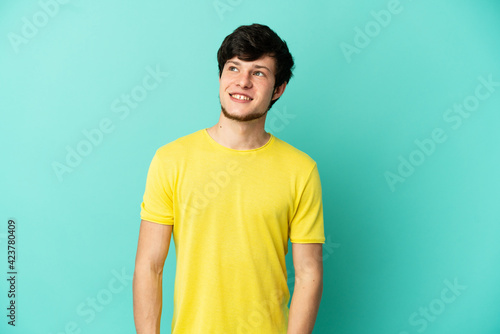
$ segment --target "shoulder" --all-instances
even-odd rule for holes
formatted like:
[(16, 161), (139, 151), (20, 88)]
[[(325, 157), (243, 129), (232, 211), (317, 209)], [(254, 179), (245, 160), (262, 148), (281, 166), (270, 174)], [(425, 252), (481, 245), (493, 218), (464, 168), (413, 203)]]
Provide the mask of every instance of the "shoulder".
[(309, 170), (316, 166), (316, 161), (308, 154), (285, 141), (275, 137), (276, 148), (284, 160), (285, 158), (287, 163), (292, 164), (302, 169)]
[(178, 138), (162, 146), (157, 149), (156, 154), (159, 158), (175, 157), (179, 155), (184, 155), (188, 150), (193, 148), (198, 147), (200, 139), (202, 135), (201, 131), (203, 131), (203, 129)]

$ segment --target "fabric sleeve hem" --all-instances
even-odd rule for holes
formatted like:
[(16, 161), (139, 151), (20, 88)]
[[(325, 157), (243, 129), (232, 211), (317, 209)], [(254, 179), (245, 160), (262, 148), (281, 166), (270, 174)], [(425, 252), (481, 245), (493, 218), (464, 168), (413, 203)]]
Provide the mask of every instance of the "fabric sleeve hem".
[(320, 243), (324, 244), (325, 243), (325, 239), (303, 239), (295, 240), (297, 239), (291, 240), (291, 239), (289, 240), (293, 243)]
[(172, 221), (164, 221), (156, 219), (150, 219), (146, 217), (142, 217), (141, 215), (141, 219), (147, 221), (154, 223), (165, 225), (174, 225), (174, 222)]

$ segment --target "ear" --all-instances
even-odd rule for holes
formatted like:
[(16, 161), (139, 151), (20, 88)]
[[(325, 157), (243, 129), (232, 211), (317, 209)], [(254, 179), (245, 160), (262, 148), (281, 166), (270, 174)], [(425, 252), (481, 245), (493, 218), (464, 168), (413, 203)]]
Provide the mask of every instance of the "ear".
[(275, 88), (273, 93), (272, 100), (276, 100), (277, 99), (284, 93), (287, 83), (288, 82), (284, 82), (283, 84)]

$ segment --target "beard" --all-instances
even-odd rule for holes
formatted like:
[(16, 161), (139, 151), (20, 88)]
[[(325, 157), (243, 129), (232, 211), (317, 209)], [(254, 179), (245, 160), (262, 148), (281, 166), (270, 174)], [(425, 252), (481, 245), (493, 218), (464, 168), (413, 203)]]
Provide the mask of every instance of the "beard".
[(264, 113), (253, 112), (243, 116), (235, 115), (230, 114), (221, 103), (221, 110), (225, 117), (229, 119), (242, 122), (246, 122), (261, 118), (265, 116), (270, 109), (271, 107), (271, 103), (270, 103), (266, 111), (262, 112)]

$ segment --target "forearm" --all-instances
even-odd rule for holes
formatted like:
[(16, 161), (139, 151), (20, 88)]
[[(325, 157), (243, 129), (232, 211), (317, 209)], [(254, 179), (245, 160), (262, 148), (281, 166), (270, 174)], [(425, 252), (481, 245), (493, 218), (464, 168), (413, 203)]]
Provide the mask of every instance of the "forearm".
[(133, 306), (135, 326), (137, 334), (160, 334), (160, 325), (162, 305), (162, 273), (153, 271), (153, 270), (136, 267), (133, 278)]
[(313, 330), (320, 304), (323, 288), (322, 276), (309, 276), (311, 277), (301, 279), (296, 277), (294, 290), (290, 307), (288, 327), (287, 334), (311, 334)]

